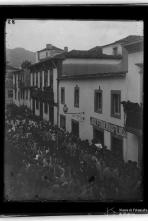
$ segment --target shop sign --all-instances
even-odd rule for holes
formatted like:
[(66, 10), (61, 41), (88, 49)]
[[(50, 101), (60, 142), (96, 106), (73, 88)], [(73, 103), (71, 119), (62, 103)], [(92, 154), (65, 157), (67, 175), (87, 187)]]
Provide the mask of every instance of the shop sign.
[(84, 114), (73, 114), (72, 117), (80, 122), (83, 122), (85, 119), (86, 118), (82, 115)]
[(99, 128), (110, 132), (116, 135), (125, 137), (126, 136), (126, 132), (124, 128), (117, 125), (115, 125), (105, 121), (91, 117), (90, 118), (90, 124), (93, 126), (95, 126)]

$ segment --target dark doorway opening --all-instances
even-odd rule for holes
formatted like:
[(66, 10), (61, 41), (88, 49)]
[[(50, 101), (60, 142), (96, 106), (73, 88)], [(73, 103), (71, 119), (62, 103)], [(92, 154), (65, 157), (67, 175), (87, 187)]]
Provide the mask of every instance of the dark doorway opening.
[(98, 143), (102, 144), (103, 147), (104, 145), (104, 131), (99, 130), (95, 128), (93, 130), (93, 137), (96, 143)]
[(123, 160), (123, 139), (122, 138), (111, 135), (111, 148), (112, 152), (114, 155), (116, 159)]
[(73, 135), (74, 135), (78, 137), (79, 137), (79, 122), (75, 120), (72, 119), (72, 131)]

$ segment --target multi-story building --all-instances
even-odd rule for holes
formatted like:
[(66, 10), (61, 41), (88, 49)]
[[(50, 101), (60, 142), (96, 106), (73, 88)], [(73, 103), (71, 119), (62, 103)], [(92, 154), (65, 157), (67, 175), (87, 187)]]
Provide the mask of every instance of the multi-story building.
[(5, 103), (6, 105), (12, 103), (13, 101), (13, 72), (17, 70), (18, 70), (18, 69), (8, 64), (6, 64), (5, 80)]
[(30, 73), (29, 69), (21, 69), (14, 72), (13, 73), (13, 103), (14, 103), (18, 106), (26, 105), (29, 109), (30, 107)]
[(30, 66), (30, 84), (31, 88), (30, 93), (30, 106), (34, 114), (42, 119), (47, 120), (52, 124), (57, 125), (58, 113), (58, 101), (57, 103), (58, 97), (58, 83), (57, 78), (61, 71), (61, 62), (62, 57), (58, 56), (60, 55), (64, 52), (68, 50), (66, 46), (63, 50), (58, 48), (54, 46), (47, 44), (46, 48), (42, 50), (37, 52), (37, 63), (34, 64)]
[[(37, 62), (30, 66), (30, 74), (28, 71), (29, 81), (28, 85), (23, 84), (27, 81), (25, 77), (19, 77), (24, 75), (25, 71), (16, 71), (14, 75), (14, 83), (15, 87), (14, 92), (14, 100), (17, 105), (27, 105), (33, 112), (37, 116), (74, 134), (82, 139), (87, 139), (91, 142), (93, 139), (110, 149), (119, 157), (125, 161), (131, 160), (139, 162), (142, 155), (142, 112), (140, 103), (142, 103), (143, 91), (142, 83), (143, 73), (141, 68), (143, 64), (143, 38), (139, 36), (130, 36), (108, 45), (93, 48), (88, 51), (71, 50), (69, 53), (66, 46), (64, 50), (59, 49), (53, 50), (54, 46), (49, 46), (45, 49), (38, 52)], [(53, 52), (49, 53), (50, 49)], [(20, 84), (20, 78), (22, 83)]]
[(93, 139), (105, 146), (126, 161), (130, 160), (138, 162), (141, 155), (141, 149), (142, 149), (139, 136), (140, 136), (141, 127), (140, 122), (142, 122), (141, 115), (132, 115), (139, 117), (134, 119), (140, 123), (135, 123), (132, 118), (130, 118), (121, 102), (125, 102), (129, 101), (130, 105), (139, 107), (140, 101), (140, 92), (141, 88), (140, 80), (140, 76), (137, 63), (143, 64), (143, 39), (138, 36), (130, 36), (115, 43), (101, 47), (96, 47), (86, 52), (78, 51), (69, 52), (62, 63), (62, 74), (59, 79), (60, 80), (59, 87), (59, 115), (60, 127), (61, 127), (73, 133), (83, 139), (87, 139), (90, 141)]

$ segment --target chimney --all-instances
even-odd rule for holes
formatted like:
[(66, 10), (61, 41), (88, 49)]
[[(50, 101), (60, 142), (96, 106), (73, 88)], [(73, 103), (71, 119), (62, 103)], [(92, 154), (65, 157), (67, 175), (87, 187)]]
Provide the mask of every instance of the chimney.
[(65, 53), (66, 52), (68, 52), (68, 47), (66, 45), (64, 48)]
[(46, 48), (48, 49), (52, 49), (52, 44), (46, 44)]

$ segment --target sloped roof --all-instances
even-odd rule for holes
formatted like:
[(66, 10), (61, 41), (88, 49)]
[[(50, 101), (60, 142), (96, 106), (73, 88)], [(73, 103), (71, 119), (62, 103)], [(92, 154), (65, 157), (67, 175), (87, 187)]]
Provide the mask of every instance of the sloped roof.
[(97, 53), (96, 49), (95, 51), (94, 51), (74, 50), (73, 50), (69, 52), (64, 52), (59, 54), (53, 55), (55, 56), (45, 58), (40, 61), (37, 63), (32, 64), (30, 67), (34, 67), (36, 66), (52, 60), (63, 60), (67, 58), (78, 58), (82, 59), (80, 58), (91, 59), (120, 59), (123, 57), (120, 55), (108, 55), (100, 53)]
[(109, 44), (104, 45), (101, 47), (109, 46), (110, 45), (119, 43), (120, 44), (125, 45), (136, 42), (141, 41), (143, 41), (143, 36), (135, 35), (130, 35), (126, 37), (116, 41)]
[(91, 50), (87, 51), (81, 50), (73, 50), (65, 54), (65, 57), (68, 58), (92, 58), (107, 59), (121, 59), (121, 58), (120, 54), (119, 56), (111, 55), (102, 54), (100, 50), (98, 53), (98, 50)]
[(108, 76), (111, 74), (115, 74), (117, 77), (119, 73), (126, 73), (128, 69), (128, 61), (127, 52), (124, 48), (123, 53), (123, 55), (122, 60), (120, 55), (120, 59), (121, 59), (118, 64), (104, 64), (94, 63), (96, 64), (88, 63), (86, 62), (82, 64), (76, 63), (75, 64), (69, 63), (63, 63), (62, 68), (62, 77), (81, 76), (86, 76), (90, 75), (91, 76), (96, 75), (100, 76), (106, 74), (108, 74)]
[(57, 50), (64, 51), (64, 50), (57, 47), (53, 45), (52, 44), (50, 49), (46, 48), (42, 49), (37, 52), (39, 52), (47, 50)]

